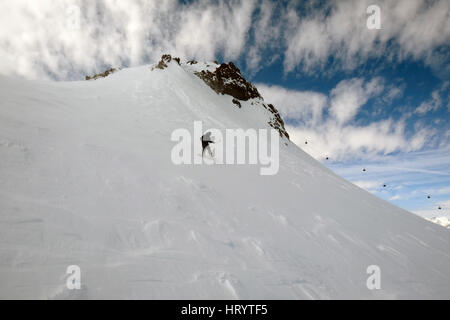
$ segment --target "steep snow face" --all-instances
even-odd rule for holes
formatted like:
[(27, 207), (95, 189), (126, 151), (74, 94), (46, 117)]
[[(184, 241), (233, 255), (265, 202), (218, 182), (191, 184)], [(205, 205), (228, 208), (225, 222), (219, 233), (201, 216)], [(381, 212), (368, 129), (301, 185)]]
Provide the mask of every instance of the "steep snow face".
[[(163, 71), (147, 66), (122, 70), (96, 80), (77, 82), (30, 82), (12, 78), (0, 77), (0, 298), (37, 298), (42, 299), (77, 298), (166, 298), (317, 299), (340, 298), (450, 298), (450, 232), (445, 229), (379, 199), (334, 174), (283, 137), (280, 144), (280, 170), (275, 176), (261, 176), (255, 165), (173, 165), (170, 156), (175, 142), (170, 141), (171, 132), (179, 128), (192, 129), (194, 121), (203, 121), (203, 128), (269, 128), (270, 111), (261, 106), (262, 100), (254, 99), (241, 102), (241, 109), (232, 103), (232, 96), (217, 94), (193, 73), (202, 67), (171, 62)], [(81, 270), (81, 290), (66, 289), (66, 270), (69, 265), (78, 265)], [(377, 265), (381, 271), (381, 290), (369, 290), (366, 284), (369, 265)]]

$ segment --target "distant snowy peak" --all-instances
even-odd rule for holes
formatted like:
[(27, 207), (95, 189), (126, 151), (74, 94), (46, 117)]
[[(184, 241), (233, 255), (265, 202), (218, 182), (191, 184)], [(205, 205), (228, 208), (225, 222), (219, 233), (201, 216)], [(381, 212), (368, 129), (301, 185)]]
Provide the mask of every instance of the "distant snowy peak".
[(196, 75), (201, 79), (212, 89), (218, 94), (229, 95), (233, 97), (232, 101), (237, 107), (241, 108), (241, 101), (255, 100), (250, 104), (259, 104), (271, 113), (272, 115), (268, 122), (268, 124), (279, 132), (281, 137), (285, 137), (289, 140), (289, 136), (284, 126), (284, 122), (276, 108), (271, 104), (266, 104), (255, 86), (243, 77), (239, 69), (232, 62), (220, 64), (216, 61), (208, 63), (204, 62), (199, 62), (192, 60), (182, 63), (179, 57), (173, 57), (168, 54), (164, 54), (159, 62), (152, 67), (152, 70), (157, 69), (163, 70), (171, 63), (176, 63), (180, 66)]
[(446, 228), (450, 229), (450, 219), (446, 217), (434, 217), (426, 219), (432, 222), (440, 225)]

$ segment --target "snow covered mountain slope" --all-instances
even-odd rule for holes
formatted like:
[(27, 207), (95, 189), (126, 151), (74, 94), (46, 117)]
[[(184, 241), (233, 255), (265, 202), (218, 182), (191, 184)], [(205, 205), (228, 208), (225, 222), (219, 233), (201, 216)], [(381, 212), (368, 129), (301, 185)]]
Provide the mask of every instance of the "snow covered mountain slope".
[[(73, 82), (43, 82), (0, 77), (0, 298), (84, 299), (109, 298), (302, 299), (355, 298), (450, 298), (450, 231), (379, 199), (334, 174), (283, 137), (280, 144), (280, 168), (277, 175), (261, 176), (256, 165), (173, 165), (170, 156), (175, 142), (170, 141), (171, 132), (178, 128), (192, 129), (193, 121), (203, 121), (203, 128), (269, 128), (267, 123), (272, 114), (254, 98), (241, 102), (241, 109), (232, 102), (232, 96), (218, 94), (193, 73), (206, 68), (217, 68), (215, 64), (180, 64), (172, 61), (163, 69), (147, 66), (120, 70), (96, 80)], [(66, 284), (68, 265), (78, 265), (81, 269), (82, 290), (67, 290)], [(375, 264), (381, 269), (381, 290), (368, 290), (366, 268)]]

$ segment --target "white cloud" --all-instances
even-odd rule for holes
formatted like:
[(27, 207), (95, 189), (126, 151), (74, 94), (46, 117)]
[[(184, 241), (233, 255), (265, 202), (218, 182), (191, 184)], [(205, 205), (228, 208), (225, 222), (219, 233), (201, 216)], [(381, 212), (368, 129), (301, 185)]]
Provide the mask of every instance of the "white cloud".
[[(263, 53), (270, 49), (276, 48), (279, 44), (282, 30), (282, 20), (277, 20), (275, 15), (277, 7), (275, 3), (267, 0), (263, 0), (259, 7), (260, 13), (255, 20), (252, 31), (253, 31), (253, 41), (249, 46), (246, 57), (246, 62), (247, 68), (255, 72), (262, 67), (261, 66), (263, 57), (262, 58)], [(269, 64), (272, 62), (266, 60), (264, 64)]]
[(431, 194), (439, 196), (446, 195), (450, 195), (450, 186), (445, 186), (447, 187), (433, 188), (429, 188), (425, 190), (426, 192), (427, 193), (431, 195)]
[[(379, 155), (365, 159), (354, 159), (353, 161), (339, 162), (322, 161), (335, 172), (365, 189), (386, 200), (393, 201), (408, 210), (412, 210), (422, 216), (428, 216), (445, 213), (445, 209), (450, 211), (450, 206), (446, 207), (444, 205), (448, 198), (449, 191), (448, 187), (450, 180), (450, 149), (435, 149), (429, 150), (416, 151), (408, 153), (397, 153), (390, 155)], [(363, 173), (362, 168), (367, 168)], [(442, 209), (437, 209), (440, 204)]]
[(402, 97), (406, 86), (405, 84), (399, 85), (401, 86), (390, 85), (388, 90), (381, 98), (383, 103), (388, 104), (388, 105), (392, 103), (395, 100)]
[[(157, 61), (164, 52), (172, 53), (184, 58), (211, 60), (220, 52), (226, 59), (235, 60), (243, 53), (255, 6), (255, 1), (218, 1), (213, 3), (201, 1), (183, 5), (174, 0), (149, 1), (141, 0), (117, 1), (94, 1), (72, 0), (59, 1), (43, 0), (36, 1), (16, 0), (0, 2), (0, 73), (5, 74), (14, 74), (31, 78), (52, 76), (60, 79), (75, 78), (87, 73), (99, 71), (107, 65), (117, 66), (134, 65)], [(80, 16), (74, 15), (73, 7), (80, 9)]]
[(423, 102), (416, 108), (414, 112), (417, 114), (423, 115), (431, 111), (434, 111), (440, 108), (443, 104), (441, 96), (441, 94), (445, 92), (450, 85), (450, 81), (444, 81), (440, 87), (432, 92), (431, 94), (431, 98), (428, 100)]
[(366, 28), (366, 8), (374, 2), (367, 0), (356, 0), (354, 1), (343, 1), (329, 2), (329, 6), (317, 11), (303, 19), (298, 19), (299, 23), (286, 34), (286, 51), (284, 65), (288, 72), (299, 66), (303, 71), (308, 72), (325, 67), (329, 57), (334, 56), (336, 63), (346, 69), (353, 69), (360, 65), (369, 58), (378, 58), (388, 55), (387, 58), (394, 59), (401, 61), (407, 58), (422, 60), (429, 65), (435, 68), (443, 67), (447, 68), (445, 55), (439, 54), (433, 50), (439, 47), (448, 45), (450, 38), (450, 25), (449, 12), (450, 4), (447, 0), (429, 1), (414, 0), (382, 1), (376, 1), (381, 8), (382, 30), (370, 30)]
[(289, 90), (279, 86), (270, 86), (263, 84), (255, 84), (263, 97), (269, 98), (268, 102), (273, 103), (284, 117), (294, 119), (300, 121), (310, 121), (312, 126), (322, 122), (322, 115), (323, 111), (326, 106), (328, 98), (326, 95), (317, 92), (309, 91), (303, 91)]
[[(420, 149), (425, 142), (424, 136), (426, 132), (422, 132), (411, 139), (405, 138), (404, 125), (401, 121), (397, 123), (390, 119), (370, 123), (369, 125), (364, 126), (350, 125), (341, 126), (328, 120), (318, 127), (299, 127), (287, 126), (287, 129), (293, 142), (297, 144), (313, 156), (317, 158), (321, 158), (328, 156), (335, 160), (343, 160), (358, 157), (371, 157), (378, 153), (387, 154), (397, 151), (411, 151)], [(303, 143), (308, 140), (308, 144)]]
[(441, 98), (440, 97), (438, 91), (436, 91), (436, 90), (432, 92), (432, 97), (430, 100), (422, 102), (417, 108), (416, 107), (415, 113), (421, 114), (425, 114), (431, 111), (437, 110), (442, 104)]
[[(400, 61), (409, 58), (423, 61), (440, 74), (447, 75), (450, 71), (446, 47), (450, 41), (449, 1), (445, 0), (426, 1), (422, 0), (377, 1), (382, 10), (382, 30), (370, 30), (366, 28), (366, 8), (371, 2), (367, 0), (329, 1), (320, 8), (315, 8), (315, 3), (291, 3), (287, 5), (266, 0), (196, 1), (183, 4), (175, 0), (87, 1), (83, 0), (39, 1), (16, 0), (0, 2), (0, 73), (20, 75), (32, 78), (48, 76), (62, 79), (78, 78), (87, 73), (100, 70), (106, 66), (136, 65), (156, 61), (162, 53), (167, 52), (186, 58), (210, 60), (220, 55), (229, 60), (243, 57), (250, 71), (255, 71), (279, 58), (283, 59), (285, 71), (289, 72), (298, 68), (307, 72), (331, 72), (343, 69), (355, 69), (368, 59), (384, 57)], [(74, 28), (76, 16), (70, 9), (75, 6), (80, 8), (79, 28)], [(331, 68), (324, 69), (331, 56), (335, 62)], [(302, 10), (294, 10), (296, 6), (302, 6)]]
[(408, 136), (405, 131), (405, 121), (388, 118), (372, 122), (366, 125), (357, 125), (353, 121), (369, 99), (392, 92), (392, 87), (385, 88), (383, 79), (377, 77), (367, 81), (361, 78), (355, 78), (341, 81), (335, 88), (331, 90), (328, 96), (317, 92), (289, 90), (276, 86), (270, 86), (259, 84), (257, 86), (266, 101), (275, 105), (287, 122), (287, 129), (293, 142), (297, 144), (313, 156), (321, 159), (328, 156), (335, 160), (340, 160), (357, 157), (371, 157), (377, 154), (388, 154), (398, 151), (412, 151), (421, 149), (425, 144), (435, 133), (433, 129), (417, 126), (416, 131), (412, 136)]
[(181, 14), (179, 28), (173, 43), (175, 52), (182, 57), (197, 57), (214, 58), (219, 50), (223, 53), (224, 57), (228, 59), (235, 59), (239, 57), (244, 47), (246, 39), (251, 23), (251, 16), (255, 8), (255, 1), (241, 1), (243, 2), (233, 1), (230, 6), (225, 2), (219, 2), (216, 6), (206, 1), (197, 2), (186, 8)]
[(380, 78), (376, 78), (365, 84), (364, 83), (363, 79), (357, 78), (353, 78), (353, 79), (341, 81), (331, 92), (331, 105), (329, 110), (336, 120), (341, 124), (343, 124), (354, 118), (360, 107), (366, 103), (372, 96), (377, 95), (383, 90), (382, 80)]
[(371, 191), (375, 189), (381, 187), (379, 186), (383, 184), (380, 181), (376, 180), (360, 180), (356, 181), (352, 181), (352, 183), (353, 183), (359, 187), (366, 190)]

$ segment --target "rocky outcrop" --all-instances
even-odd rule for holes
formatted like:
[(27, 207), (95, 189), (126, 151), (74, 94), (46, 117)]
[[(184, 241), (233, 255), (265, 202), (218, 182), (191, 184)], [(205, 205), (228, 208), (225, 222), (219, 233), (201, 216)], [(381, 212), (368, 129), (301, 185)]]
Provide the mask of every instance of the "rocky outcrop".
[(173, 57), (169, 54), (165, 54), (163, 55), (162, 55), (161, 59), (154, 68), (163, 69), (167, 68), (167, 64), (171, 62), (172, 60), (176, 61), (180, 66), (180, 58), (176, 57)]
[[(207, 66), (209, 70), (202, 70), (193, 73), (204, 81), (204, 82), (218, 94), (229, 95), (233, 97), (232, 101), (238, 108), (242, 108), (242, 101), (246, 101), (252, 99), (257, 99), (261, 101), (255, 103), (262, 106), (272, 114), (268, 122), (270, 126), (278, 131), (281, 137), (285, 137), (289, 140), (289, 136), (284, 126), (284, 122), (276, 108), (271, 104), (265, 104), (262, 97), (255, 86), (245, 79), (238, 68), (232, 62), (220, 64), (213, 72), (208, 64)], [(176, 61), (180, 66), (180, 59), (172, 56), (168, 54), (164, 54), (161, 59), (152, 69), (165, 69), (172, 60)], [(191, 60), (186, 62), (187, 65), (194, 65), (198, 63), (196, 60)], [(217, 61), (213, 62), (218, 65)]]
[(233, 98), (232, 101), (234, 104), (240, 108), (241, 108), (241, 104), (238, 99)]
[(289, 135), (286, 130), (284, 126), (284, 122), (276, 108), (271, 104), (264, 104), (262, 105), (274, 115), (268, 123), (269, 125), (275, 129), (280, 133), (280, 137), (284, 136), (288, 139), (289, 139)]
[[(237, 107), (241, 108), (242, 106), (239, 100), (244, 101), (255, 98), (263, 100), (256, 87), (253, 85), (243, 77), (239, 69), (231, 62), (227, 64), (221, 63), (214, 71), (204, 70), (194, 73), (200, 78), (218, 94), (226, 94), (233, 97), (232, 101)], [(284, 136), (289, 140), (289, 136), (284, 126), (284, 122), (276, 108), (271, 104), (262, 103), (263, 107), (269, 111), (273, 115), (269, 121), (268, 124), (280, 133), (280, 137)]]
[(96, 74), (92, 76), (90, 76), (86, 75), (85, 80), (95, 80), (101, 77), (106, 77), (110, 74), (117, 71), (118, 70), (114, 68), (110, 68), (102, 73)]
[(245, 101), (254, 98), (262, 98), (257, 89), (241, 75), (240, 71), (231, 61), (227, 64), (222, 63), (214, 72), (204, 70), (194, 73), (199, 77), (218, 94), (227, 94), (239, 100)]

